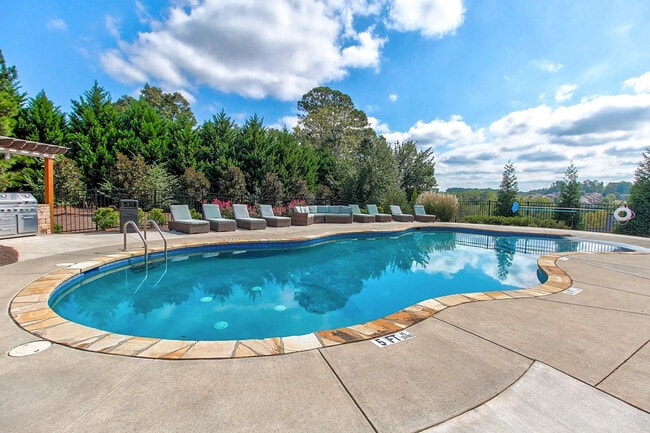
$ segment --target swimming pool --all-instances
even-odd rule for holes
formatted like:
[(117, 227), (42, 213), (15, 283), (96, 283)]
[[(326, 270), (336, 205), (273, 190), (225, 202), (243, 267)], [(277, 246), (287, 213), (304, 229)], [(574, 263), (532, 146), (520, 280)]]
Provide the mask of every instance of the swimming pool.
[(166, 262), (159, 261), (145, 272), (141, 260), (120, 261), (82, 274), (59, 287), (49, 299), (49, 305), (60, 316), (77, 323), (119, 334), (175, 340), (208, 341), (255, 339), (300, 335), (364, 323), (386, 316), (422, 301), (455, 293), (504, 291), (535, 286), (540, 283), (537, 260), (541, 254), (566, 251), (622, 251), (622, 247), (609, 244), (563, 238), (441, 230), (414, 230), (400, 233), (340, 235), (309, 241), (212, 246), (175, 251)]

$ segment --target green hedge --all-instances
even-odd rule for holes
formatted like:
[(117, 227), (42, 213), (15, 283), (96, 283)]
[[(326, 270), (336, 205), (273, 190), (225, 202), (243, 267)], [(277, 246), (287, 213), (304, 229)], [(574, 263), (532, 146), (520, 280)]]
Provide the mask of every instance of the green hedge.
[(534, 227), (555, 228), (564, 229), (568, 228), (564, 222), (558, 221), (551, 219), (537, 219), (530, 217), (522, 217), (514, 216), (510, 217), (498, 216), (486, 216), (474, 215), (464, 217), (464, 222), (468, 223), (479, 224), (501, 225)]

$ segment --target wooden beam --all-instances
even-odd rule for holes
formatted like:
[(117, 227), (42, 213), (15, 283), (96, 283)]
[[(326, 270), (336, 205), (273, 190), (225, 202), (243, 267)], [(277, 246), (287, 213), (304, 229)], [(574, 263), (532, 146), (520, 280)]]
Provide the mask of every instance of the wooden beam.
[(44, 158), (44, 200), (46, 204), (49, 204), (50, 212), (50, 233), (54, 233), (54, 174), (53, 159), (49, 158)]

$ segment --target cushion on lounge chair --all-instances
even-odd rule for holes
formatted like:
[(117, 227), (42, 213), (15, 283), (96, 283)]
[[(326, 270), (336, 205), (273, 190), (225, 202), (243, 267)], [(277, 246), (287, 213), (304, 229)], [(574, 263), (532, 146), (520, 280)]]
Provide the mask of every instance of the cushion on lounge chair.
[(375, 218), (375, 222), (389, 222), (393, 219), (391, 219), (391, 215), (387, 214), (379, 213), (378, 210), (377, 206), (374, 204), (367, 204), (366, 207), (368, 214), (373, 215)]
[(414, 220), (414, 216), (410, 214), (403, 214), (399, 205), (391, 205), (390, 207), (393, 221), (404, 222), (413, 222)]
[(248, 212), (247, 206), (243, 204), (232, 204), (235, 219), (237, 223), (237, 227), (250, 230), (265, 229), (267, 225), (266, 220), (261, 218), (251, 218)]
[(193, 219), (187, 205), (170, 205), (170, 212), (173, 220), (168, 222), (169, 229), (178, 231), (189, 234), (202, 233), (207, 233), (210, 229), (210, 225), (208, 221)]
[(263, 218), (269, 226), (276, 227), (289, 227), (291, 224), (291, 218), (287, 217), (279, 216), (275, 216), (271, 205), (266, 205), (262, 204), (260, 207), (260, 212)]
[(419, 222), (435, 222), (436, 220), (436, 215), (433, 215), (427, 214), (425, 209), (423, 205), (414, 205), (413, 208), (414, 208), (415, 220)]
[(368, 223), (369, 222), (375, 222), (375, 215), (363, 214), (357, 204), (352, 204), (348, 206), (351, 208), (354, 222)]
[(213, 231), (223, 232), (224, 231), (234, 231), (237, 227), (235, 219), (227, 219), (222, 217), (219, 206), (215, 204), (203, 204), (202, 207), (203, 214), (203, 218), (210, 223), (210, 229)]

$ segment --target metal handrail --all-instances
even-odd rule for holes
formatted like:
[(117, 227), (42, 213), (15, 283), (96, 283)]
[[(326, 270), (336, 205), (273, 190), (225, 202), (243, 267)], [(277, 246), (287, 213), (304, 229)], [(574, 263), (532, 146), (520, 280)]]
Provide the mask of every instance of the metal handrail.
[(145, 272), (149, 273), (148, 272), (148, 244), (145, 238), (140, 230), (134, 221), (129, 220), (124, 223), (123, 227), (124, 239), (124, 251), (128, 250), (127, 249), (127, 226), (131, 225), (134, 229), (143, 242), (144, 246), (144, 252)]
[(163, 241), (164, 245), (164, 252), (165, 262), (167, 259), (168, 250), (167, 245), (167, 241), (159, 226), (158, 225), (155, 220), (151, 219), (150, 218), (145, 226), (144, 237), (145, 241), (147, 238), (147, 225), (148, 223), (152, 223), (154, 228), (155, 228), (160, 235)]

